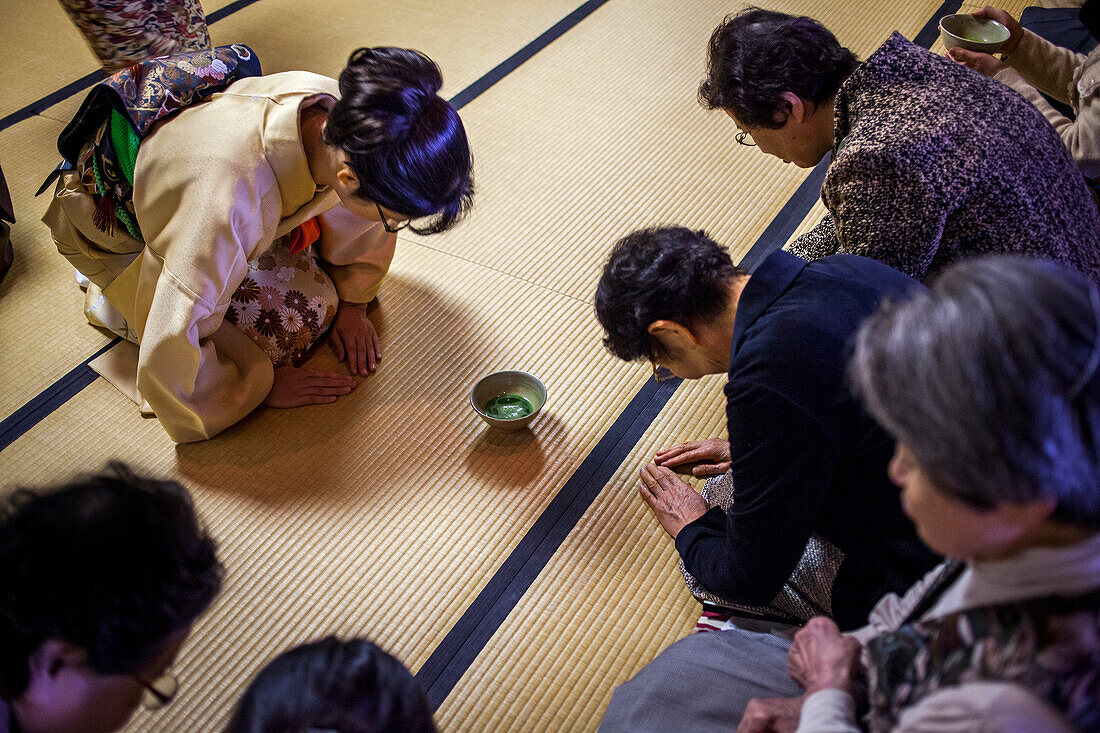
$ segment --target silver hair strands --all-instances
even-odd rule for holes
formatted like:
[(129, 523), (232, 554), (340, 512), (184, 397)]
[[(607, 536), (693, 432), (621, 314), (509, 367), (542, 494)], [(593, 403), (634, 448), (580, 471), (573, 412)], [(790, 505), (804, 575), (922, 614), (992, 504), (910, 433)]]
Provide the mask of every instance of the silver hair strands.
[(1090, 298), (1094, 319), (1096, 320), (1097, 330), (1092, 349), (1085, 365), (1081, 372), (1067, 391), (1067, 398), (1071, 401), (1076, 400), (1084, 388), (1093, 377), (1100, 366), (1100, 290), (1094, 285), (1090, 290)]

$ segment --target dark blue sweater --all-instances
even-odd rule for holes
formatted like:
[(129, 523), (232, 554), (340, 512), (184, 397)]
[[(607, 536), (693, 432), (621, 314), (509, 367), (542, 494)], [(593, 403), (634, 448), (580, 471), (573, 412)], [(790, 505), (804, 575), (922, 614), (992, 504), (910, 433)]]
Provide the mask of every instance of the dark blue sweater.
[(939, 560), (922, 544), (900, 506), (899, 489), (886, 476), (894, 442), (876, 425), (849, 391), (845, 375), (848, 358), (857, 327), (887, 298), (902, 298), (922, 285), (900, 272), (868, 258), (836, 254), (810, 263), (785, 252), (776, 252), (762, 262), (743, 290), (737, 309), (726, 396), (735, 502), (728, 514), (717, 507), (679, 532), (675, 544), (689, 571), (709, 590), (738, 603), (754, 605), (771, 602), (796, 566), (812, 533), (819, 534), (846, 553), (833, 589), (833, 617), (847, 630), (864, 624), (873, 605), (888, 591), (903, 592)]

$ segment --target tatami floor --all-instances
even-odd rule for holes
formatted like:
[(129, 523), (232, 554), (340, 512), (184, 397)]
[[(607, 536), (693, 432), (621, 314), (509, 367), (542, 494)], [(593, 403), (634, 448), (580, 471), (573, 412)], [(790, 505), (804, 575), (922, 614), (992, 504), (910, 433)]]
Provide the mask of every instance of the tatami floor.
[[(112, 341), (85, 322), (72, 269), (57, 253), (40, 218), (48, 202), (32, 194), (57, 160), (55, 140), (84, 94), (20, 112), (96, 69), (95, 59), (56, 2), (0, 0), (0, 22), (7, 44), (0, 80), (0, 160), (14, 198), (16, 262), (0, 290), (0, 479), (4, 487), (52, 482), (120, 457), (145, 473), (177, 478), (191, 489), (229, 570), (224, 592), (185, 647), (176, 667), (182, 690), (173, 705), (155, 715), (138, 713), (132, 731), (216, 731), (255, 670), (282, 649), (328, 633), (370, 637), (405, 661), (428, 690), (443, 729), (457, 731), (594, 730), (614, 688), (692, 627), (699, 610), (678, 576), (674, 547), (636, 494), (636, 468), (662, 446), (725, 433), (720, 378), (656, 387), (646, 366), (620, 364), (603, 351), (591, 299), (603, 260), (614, 240), (639, 226), (676, 223), (707, 230), (740, 258), (767, 232), (784, 240), (820, 218), (821, 204), (788, 205), (808, 173), (735, 143), (728, 118), (704, 111), (695, 100), (710, 30), (738, 5), (714, 0), (370, 0), (205, 1), (214, 43), (243, 42), (257, 51), (266, 72), (303, 69), (336, 76), (354, 47), (395, 44), (422, 49), (442, 66), (448, 98), (482, 81), (461, 111), (474, 150), (479, 191), (473, 216), (452, 232), (427, 238), (402, 235), (377, 316), (385, 357), (380, 372), (333, 406), (259, 411), (212, 441), (179, 446), (103, 379), (91, 379), (85, 362)], [(766, 7), (818, 17), (863, 58), (896, 29), (911, 39), (947, 6), (938, 0), (764, 0)], [(503, 367), (533, 371), (549, 386), (549, 404), (529, 431), (511, 436), (493, 433), (472, 414), (465, 397), (477, 376)], [(1023, 0), (1001, 3), (1018, 14)], [(335, 363), (325, 349), (317, 361)]]

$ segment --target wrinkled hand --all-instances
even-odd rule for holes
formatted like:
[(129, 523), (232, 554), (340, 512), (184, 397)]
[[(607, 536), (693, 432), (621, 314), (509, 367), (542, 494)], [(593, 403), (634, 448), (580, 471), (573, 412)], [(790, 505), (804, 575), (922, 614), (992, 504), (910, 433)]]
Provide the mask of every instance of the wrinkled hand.
[(365, 376), (376, 369), (382, 358), (379, 337), (372, 323), (366, 314), (366, 304), (354, 304), (341, 302), (333, 321), (329, 342), (338, 360), (347, 362), (350, 373)]
[(670, 469), (652, 464), (647, 464), (642, 467), (640, 474), (642, 483), (639, 489), (639, 493), (649, 506), (664, 529), (675, 539), (682, 528), (705, 514), (709, 508), (705, 500), (688, 484), (673, 473)]
[(808, 694), (824, 689), (837, 689), (847, 692), (851, 692), (851, 680), (859, 658), (860, 644), (855, 638), (842, 634), (836, 624), (828, 617), (815, 617), (796, 633), (788, 658), (788, 674), (805, 688)]
[(737, 733), (793, 733), (798, 727), (801, 710), (805, 697), (794, 698), (776, 698), (772, 699), (760, 698), (753, 698), (749, 703), (737, 729)]
[(355, 386), (355, 380), (347, 375), (304, 368), (284, 366), (275, 369), (272, 388), (263, 403), (269, 406), (279, 408), (290, 408), (312, 404), (333, 403), (338, 397), (349, 394)]
[(690, 466), (691, 474), (697, 478), (722, 474), (729, 470), (731, 463), (731, 458), (729, 442), (723, 439), (710, 439), (698, 441), (692, 441), (659, 451), (655, 456), (654, 464), (672, 469), (686, 469)]
[(948, 57), (988, 77), (992, 77), (1004, 68), (1005, 64), (990, 54), (975, 52), (959, 47), (948, 50)]
[(1010, 37), (999, 51), (1007, 57), (1016, 49), (1024, 33), (1023, 29), (1015, 18), (1003, 9), (989, 6), (985, 6), (972, 14), (976, 17), (989, 18), (1002, 24), (1010, 31)]

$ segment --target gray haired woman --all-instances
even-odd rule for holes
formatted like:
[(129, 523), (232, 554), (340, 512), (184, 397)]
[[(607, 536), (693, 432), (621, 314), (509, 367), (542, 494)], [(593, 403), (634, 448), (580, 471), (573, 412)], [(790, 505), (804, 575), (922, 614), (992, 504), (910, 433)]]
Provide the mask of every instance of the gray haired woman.
[(861, 726), (876, 730), (1100, 730), (1100, 299), (1096, 284), (1051, 262), (1004, 256), (968, 261), (949, 269), (928, 292), (887, 308), (862, 327), (851, 367), (853, 385), (877, 420), (898, 440), (889, 474), (901, 488), (904, 507), (927, 545), (951, 559), (899, 598), (887, 595), (873, 610), (867, 627), (843, 636), (829, 619), (816, 618), (796, 634), (786, 663), (791, 677), (805, 690), (801, 698), (751, 701), (739, 730), (761, 731), (798, 721), (798, 730), (860, 731)]

